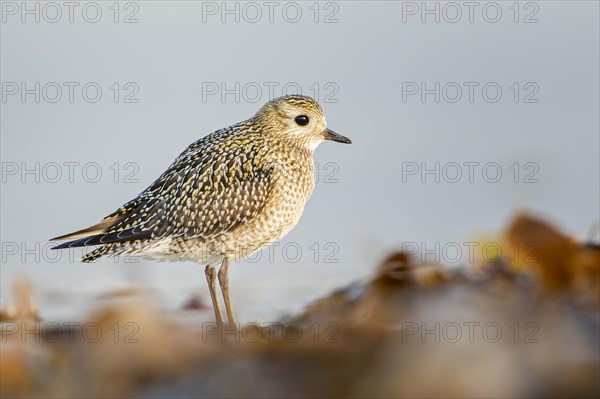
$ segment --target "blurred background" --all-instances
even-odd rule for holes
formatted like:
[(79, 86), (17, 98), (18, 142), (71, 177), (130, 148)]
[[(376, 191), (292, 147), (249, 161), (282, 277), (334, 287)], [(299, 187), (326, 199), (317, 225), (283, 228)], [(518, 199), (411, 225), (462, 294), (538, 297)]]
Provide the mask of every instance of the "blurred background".
[[(411, 251), (427, 261), (456, 266), (466, 261), (469, 243), (502, 230), (513, 212), (526, 208), (547, 218), (578, 240), (593, 240), (599, 218), (599, 3), (586, 1), (441, 3), (367, 1), (243, 3), (174, 1), (78, 2), (72, 7), (57, 3), (3, 1), (1, 33), (1, 155), (2, 159), (1, 228), (2, 253), (0, 307), (8, 306), (11, 282), (20, 275), (31, 280), (39, 299), (39, 312), (45, 320), (77, 320), (91, 299), (107, 291), (138, 289), (153, 291), (167, 310), (176, 311), (194, 294), (209, 297), (202, 267), (189, 263), (170, 264), (131, 259), (104, 259), (92, 264), (80, 264), (81, 250), (52, 252), (46, 239), (91, 225), (149, 186), (187, 145), (215, 130), (247, 118), (272, 97), (300, 92), (315, 97), (323, 106), (330, 128), (353, 139), (351, 147), (326, 142), (316, 150), (317, 186), (298, 226), (278, 245), (231, 267), (232, 296), (240, 321), (272, 321), (284, 315), (297, 313), (307, 304), (337, 288), (373, 275), (373, 268), (392, 248)], [(196, 320), (213, 319), (211, 308), (196, 315)]]

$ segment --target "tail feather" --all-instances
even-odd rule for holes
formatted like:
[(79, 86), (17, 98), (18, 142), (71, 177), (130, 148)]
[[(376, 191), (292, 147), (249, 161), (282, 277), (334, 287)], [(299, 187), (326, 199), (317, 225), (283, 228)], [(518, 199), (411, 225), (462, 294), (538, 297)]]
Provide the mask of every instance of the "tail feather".
[(58, 241), (70, 239), (74, 239), (88, 237), (100, 234), (105, 232), (109, 228), (119, 221), (121, 217), (117, 215), (103, 219), (102, 221), (94, 225), (84, 229), (71, 233), (53, 238), (48, 241)]
[(123, 222), (137, 209), (138, 199), (136, 198), (106, 217), (98, 223), (87, 228), (68, 234), (53, 238), (49, 241), (70, 240), (51, 248), (59, 250), (60, 249), (102, 245), (87, 254), (82, 258), (82, 262), (86, 263), (91, 262), (105, 255), (115, 255), (126, 251), (134, 245), (151, 238), (151, 231), (143, 231), (139, 226), (129, 227), (134, 223), (127, 225)]
[(54, 247), (51, 249), (59, 249), (81, 247), (117, 243), (137, 242), (150, 239), (151, 235), (151, 231), (143, 231), (135, 227), (133, 228), (127, 229), (120, 231), (111, 233), (94, 235), (67, 242)]
[(69, 241), (53, 247), (51, 249), (55, 250), (68, 248), (72, 248), (81, 247), (86, 245), (85, 242), (91, 237), (85, 237), (80, 239)]

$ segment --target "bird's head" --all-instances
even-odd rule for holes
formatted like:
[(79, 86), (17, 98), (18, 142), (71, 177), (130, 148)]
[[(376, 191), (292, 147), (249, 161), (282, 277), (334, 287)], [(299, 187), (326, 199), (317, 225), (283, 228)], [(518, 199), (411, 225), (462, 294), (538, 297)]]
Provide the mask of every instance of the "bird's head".
[(266, 130), (264, 133), (274, 135), (280, 138), (284, 139), (308, 149), (313, 150), (324, 140), (328, 140), (350, 144), (351, 140), (327, 128), (325, 117), (319, 104), (311, 97), (299, 95), (287, 95), (273, 100), (264, 105), (257, 113), (255, 117)]

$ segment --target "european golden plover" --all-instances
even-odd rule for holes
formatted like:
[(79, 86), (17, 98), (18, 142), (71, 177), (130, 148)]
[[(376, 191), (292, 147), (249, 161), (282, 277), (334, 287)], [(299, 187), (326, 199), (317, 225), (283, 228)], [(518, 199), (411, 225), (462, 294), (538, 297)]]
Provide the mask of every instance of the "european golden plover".
[[(297, 223), (314, 188), (314, 150), (324, 140), (351, 143), (349, 139), (327, 128), (325, 117), (319, 104), (309, 96), (289, 95), (269, 101), (250, 119), (212, 133), (190, 145), (155, 182), (133, 199), (95, 225), (73, 233), (54, 238), (51, 240), (73, 240), (54, 247), (58, 249), (102, 245), (83, 257), (82, 262), (90, 262), (104, 255), (131, 254), (164, 261), (192, 261), (206, 265), (205, 272), (217, 321), (221, 326), (223, 318), (217, 294), (216, 282), (218, 277), (229, 322), (234, 325), (235, 321), (229, 294), (228, 269), (230, 260), (239, 260), (284, 237)], [(217, 275), (215, 268), (221, 265)]]

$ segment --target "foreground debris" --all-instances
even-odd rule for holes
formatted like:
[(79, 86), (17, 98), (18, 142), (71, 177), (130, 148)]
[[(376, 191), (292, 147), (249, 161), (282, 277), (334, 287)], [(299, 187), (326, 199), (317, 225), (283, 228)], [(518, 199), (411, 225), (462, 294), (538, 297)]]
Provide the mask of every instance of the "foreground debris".
[[(370, 282), (348, 286), (309, 306), (302, 314), (275, 325), (239, 325), (237, 330), (220, 330), (212, 323), (193, 327), (155, 309), (150, 298), (132, 295), (89, 316), (89, 322), (65, 332), (64, 326), (36, 323), (33, 317), (18, 317), (3, 325), (0, 365), (2, 397), (179, 397), (184, 396), (219, 397), (560, 397), (564, 396), (599, 397), (600, 249), (597, 245), (576, 242), (547, 223), (524, 214), (517, 216), (498, 241), (502, 253), (495, 257), (481, 260), (456, 270), (435, 264), (421, 264), (405, 253), (393, 253), (384, 260)], [(29, 306), (20, 306), (21, 314), (30, 315)]]

